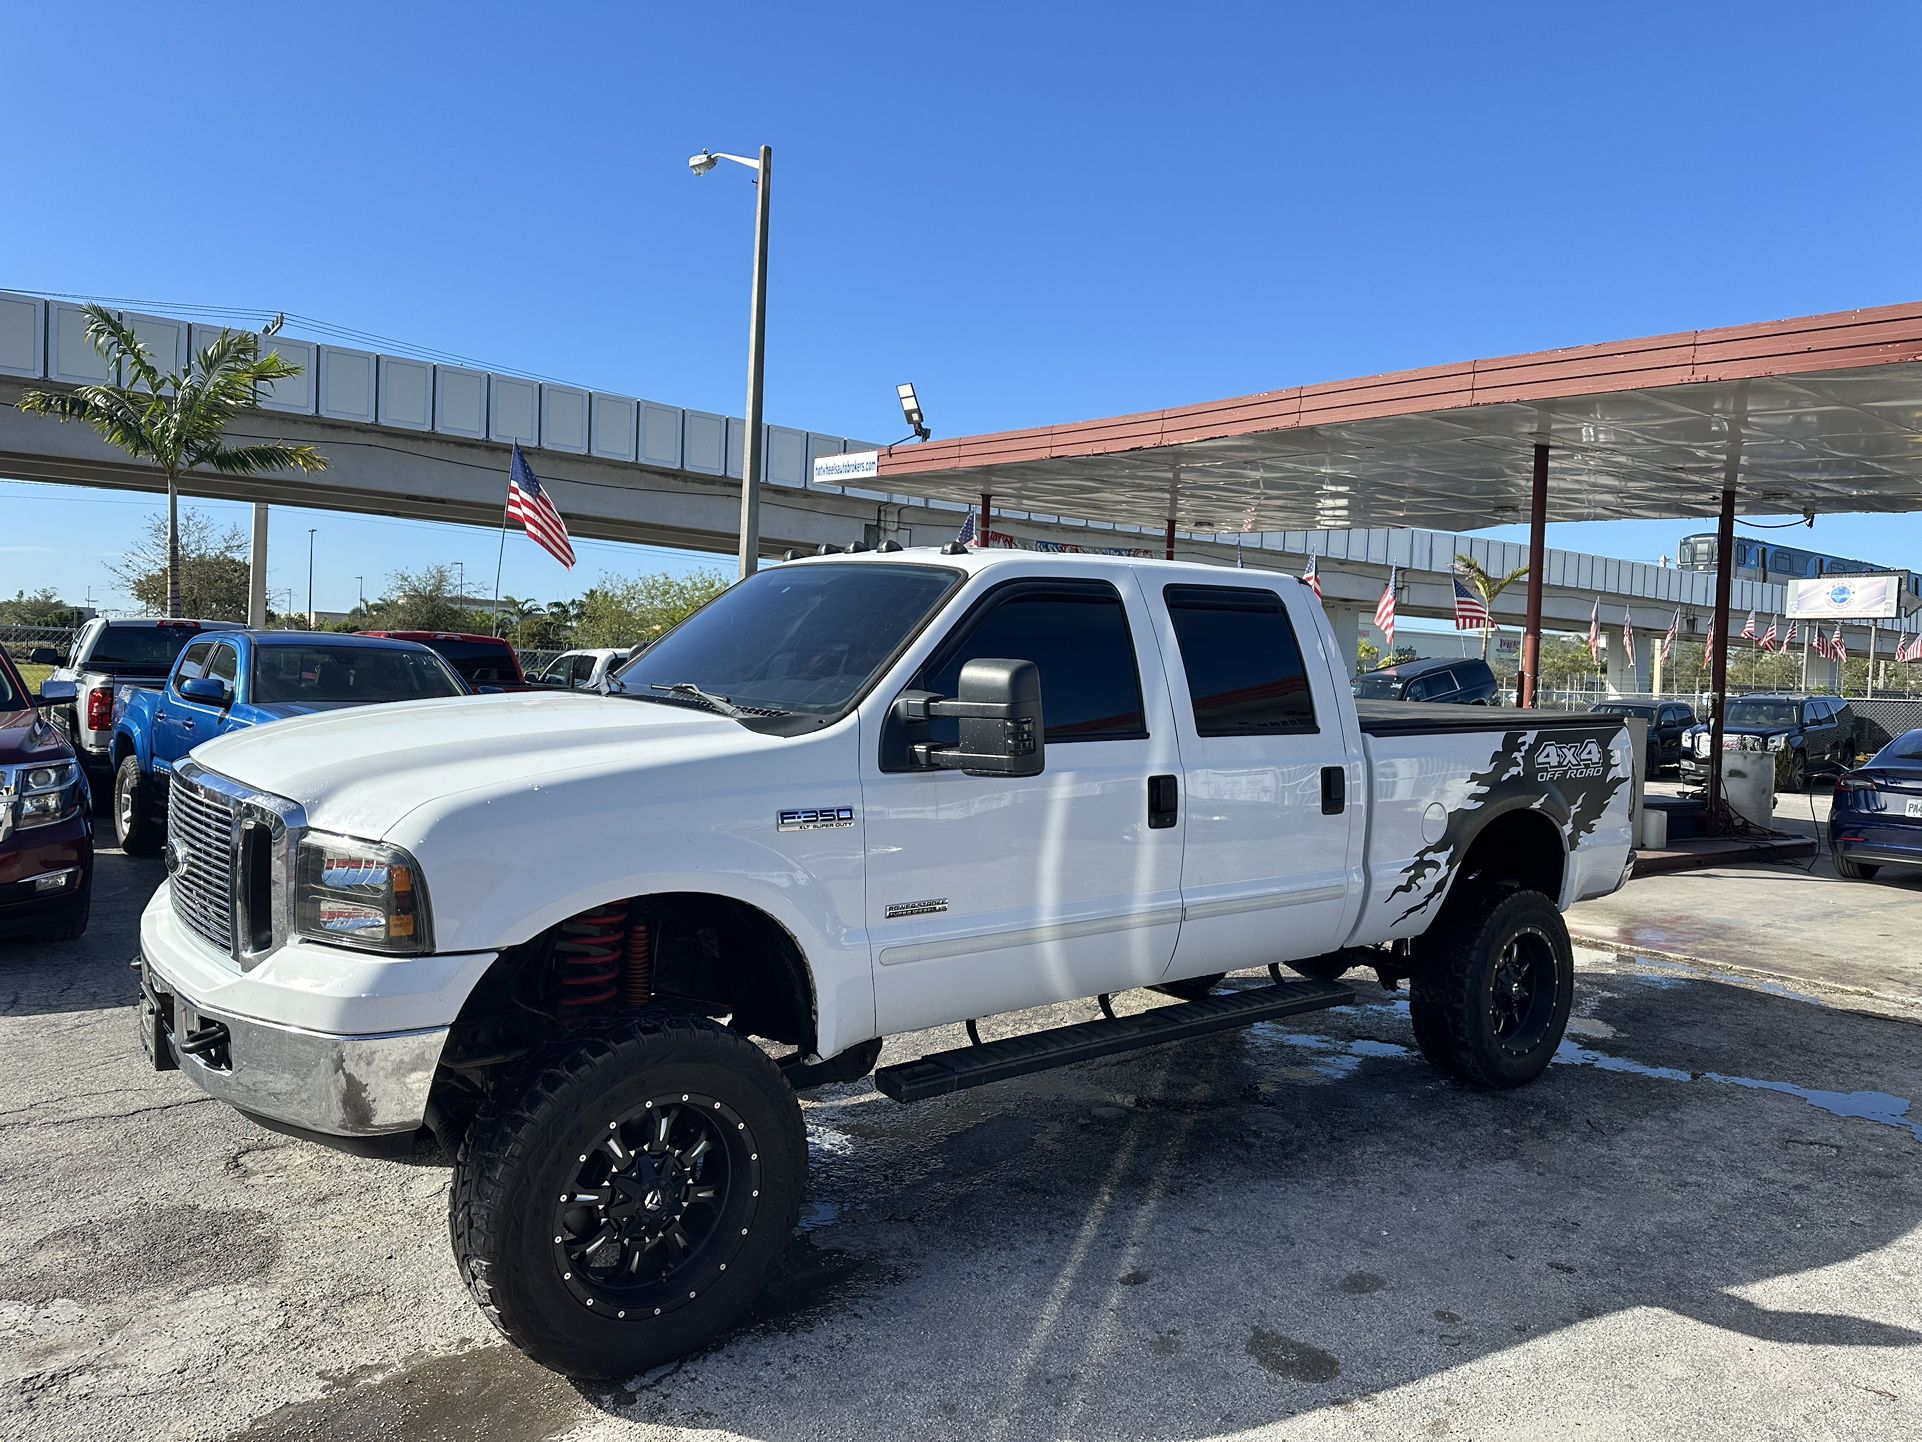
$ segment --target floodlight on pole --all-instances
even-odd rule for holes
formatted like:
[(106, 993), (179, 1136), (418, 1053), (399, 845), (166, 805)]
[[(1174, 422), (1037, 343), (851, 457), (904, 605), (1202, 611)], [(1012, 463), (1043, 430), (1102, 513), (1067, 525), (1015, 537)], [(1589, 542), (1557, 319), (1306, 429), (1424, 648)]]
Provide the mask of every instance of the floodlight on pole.
[(708, 173), (723, 159), (755, 171), (758, 190), (749, 346), (750, 360), (744, 447), (738, 573), (743, 579), (755, 573), (760, 545), (759, 505), (765, 458), (762, 394), (765, 364), (765, 332), (769, 213), (771, 177), (771, 147), (761, 146), (758, 159), (722, 152), (702, 151), (688, 159), (689, 170), (697, 177)]

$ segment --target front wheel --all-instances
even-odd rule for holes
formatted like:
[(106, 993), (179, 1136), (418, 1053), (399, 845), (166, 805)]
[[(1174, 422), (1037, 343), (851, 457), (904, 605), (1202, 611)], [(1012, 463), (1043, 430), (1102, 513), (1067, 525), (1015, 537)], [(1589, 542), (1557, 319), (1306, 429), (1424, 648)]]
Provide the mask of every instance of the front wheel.
[(162, 824), (153, 794), (154, 783), (142, 770), (137, 757), (130, 755), (123, 759), (115, 775), (113, 794), (113, 814), (116, 838), (123, 851), (133, 856), (153, 856), (159, 851), (162, 838)]
[(1805, 753), (1799, 749), (1792, 753), (1788, 766), (1786, 789), (1791, 792), (1799, 793), (1807, 790), (1807, 765)]
[(1534, 1080), (1547, 1068), (1564, 1035), (1572, 1001), (1573, 956), (1564, 921), (1551, 900), (1537, 891), (1516, 891), (1481, 905), (1468, 901), (1418, 941), (1410, 987), (1411, 1014), (1420, 1050), (1443, 1074), (1490, 1088), (1514, 1088)]
[(604, 1378), (633, 1374), (688, 1353), (740, 1318), (754, 1300), (782, 1253), (798, 1217), (805, 1182), (806, 1140), (798, 1102), (772, 1059), (751, 1041), (704, 1017), (645, 1012), (637, 1017), (581, 1026), (530, 1059), (517, 1084), (502, 1087), (481, 1106), (458, 1156), (451, 1200), (451, 1231), (457, 1263), (473, 1297), (510, 1342), (536, 1361), (568, 1376)]

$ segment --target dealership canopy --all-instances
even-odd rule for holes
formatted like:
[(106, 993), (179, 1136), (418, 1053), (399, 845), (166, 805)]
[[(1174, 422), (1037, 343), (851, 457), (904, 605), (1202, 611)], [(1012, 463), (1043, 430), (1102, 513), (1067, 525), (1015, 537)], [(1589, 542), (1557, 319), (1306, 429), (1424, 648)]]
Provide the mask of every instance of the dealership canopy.
[(1212, 532), (1405, 525), (1464, 530), (1530, 520), (1532, 452), (1541, 443), (1551, 448), (1547, 514), (1556, 521), (1715, 516), (1725, 484), (1733, 479), (1738, 513), (1783, 514), (1922, 510), (1922, 303), (1714, 330), (1702, 330), (1298, 387), (1126, 416), (896, 447), (879, 458), (878, 484), (887, 491), (960, 500), (991, 492), (996, 507), (1137, 525)]

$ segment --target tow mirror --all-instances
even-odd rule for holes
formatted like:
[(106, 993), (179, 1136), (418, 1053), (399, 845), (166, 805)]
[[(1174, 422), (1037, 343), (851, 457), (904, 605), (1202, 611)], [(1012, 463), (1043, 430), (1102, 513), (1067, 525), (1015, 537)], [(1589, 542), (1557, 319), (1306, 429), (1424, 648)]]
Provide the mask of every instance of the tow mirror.
[(68, 679), (48, 679), (42, 683), (36, 701), (36, 705), (65, 705), (74, 703), (77, 699), (77, 687), (75, 681)]
[(910, 764), (925, 769), (954, 769), (973, 776), (1029, 777), (1043, 773), (1045, 762), (1044, 726), (1039, 670), (1031, 661), (983, 658), (966, 663), (959, 674), (956, 697), (950, 699), (909, 693), (896, 701), (896, 716), (907, 722), (955, 718), (959, 723), (956, 746), (937, 746), (930, 742), (914, 742), (909, 748)]
[(197, 677), (181, 683), (179, 690), (181, 697), (186, 700), (218, 707), (225, 707), (231, 699), (231, 691), (224, 682), (209, 677)]
[(27, 658), (27, 664), (59, 666), (64, 658), (62, 653), (52, 647), (38, 646), (30, 649)]

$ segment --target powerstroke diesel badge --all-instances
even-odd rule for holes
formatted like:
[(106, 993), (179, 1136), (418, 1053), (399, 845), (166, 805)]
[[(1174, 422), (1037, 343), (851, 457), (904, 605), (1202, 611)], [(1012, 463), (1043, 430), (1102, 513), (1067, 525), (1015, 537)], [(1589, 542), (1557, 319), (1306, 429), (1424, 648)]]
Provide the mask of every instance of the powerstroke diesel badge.
[(777, 829), (782, 832), (844, 828), (853, 826), (854, 810), (851, 806), (821, 808), (797, 808), (781, 810), (777, 815)]
[(1550, 740), (1544, 741), (1533, 757), (1538, 775), (1545, 779), (1575, 779), (1598, 778), (1603, 775), (1606, 757), (1597, 741), (1591, 738), (1579, 743), (1567, 743)]

